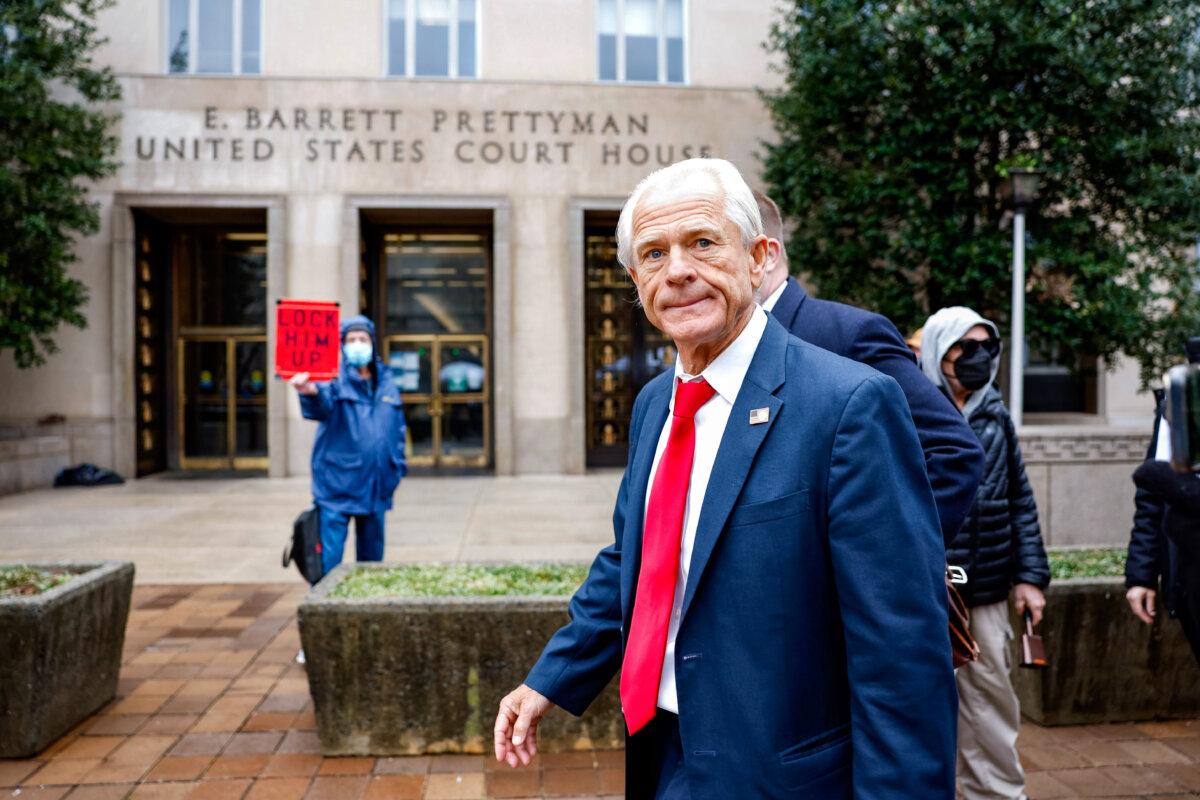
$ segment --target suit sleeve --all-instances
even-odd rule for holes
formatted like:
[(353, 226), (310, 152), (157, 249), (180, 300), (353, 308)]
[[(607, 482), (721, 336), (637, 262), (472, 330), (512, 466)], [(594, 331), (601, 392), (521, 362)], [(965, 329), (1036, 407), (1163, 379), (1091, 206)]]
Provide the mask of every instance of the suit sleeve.
[(619, 488), (613, 516), (614, 543), (601, 550), (595, 559), (584, 582), (571, 600), (568, 609), (570, 621), (553, 635), (525, 680), (525, 684), (575, 716), (581, 715), (612, 679), (620, 667), (622, 656), (622, 614), (620, 585), (622, 536), (629, 493), (628, 486), (633, 451), (640, 426), (639, 404), (635, 401), (630, 436), (630, 457)]
[(876, 374), (859, 385), (843, 410), (831, 454), (827, 493), (830, 552), (844, 632), (851, 705), (854, 798), (865, 800), (902, 797), (954, 800), (957, 697), (947, 627), (944, 548), (936, 509), (916, 433), (899, 387), (888, 377)]
[[(1162, 500), (1148, 489), (1138, 486), (1135, 495), (1135, 510), (1126, 561), (1125, 582), (1127, 588), (1138, 586), (1157, 590), (1162, 569), (1164, 541), (1163, 536), (1163, 520), (1165, 505)], [(1146, 462), (1154, 458), (1160, 429), (1159, 422), (1162, 417), (1156, 415), (1153, 434), (1146, 456)]]
[(904, 393), (924, 454), (927, 473), (936, 501), (944, 543), (948, 545), (961, 526), (972, 505), (983, 472), (984, 456), (977, 438), (962, 415), (918, 368), (911, 352), (892, 323), (881, 315), (871, 314), (860, 325), (854, 337), (854, 358), (895, 379)]
[(1042, 538), (1034, 494), (1028, 480), (1014, 424), (1011, 419), (1005, 419), (1005, 428), (1009, 477), (1009, 502), (1011, 526), (1014, 545), (1013, 583), (1028, 583), (1043, 589), (1050, 584), (1050, 569)]

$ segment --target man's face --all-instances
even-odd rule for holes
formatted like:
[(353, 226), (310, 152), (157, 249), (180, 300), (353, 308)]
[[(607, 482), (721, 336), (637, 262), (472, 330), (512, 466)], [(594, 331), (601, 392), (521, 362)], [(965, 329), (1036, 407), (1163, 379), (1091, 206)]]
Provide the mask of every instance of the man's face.
[(657, 200), (653, 197), (641, 199), (632, 216), (633, 267), (629, 270), (649, 321), (683, 348), (723, 347), (735, 337), (754, 304), (754, 292), (762, 282), (766, 257), (766, 237), (761, 236), (746, 249), (739, 229), (724, 213), (722, 196), (710, 190), (688, 196)]
[(968, 392), (957, 379), (954, 367), (955, 362), (961, 357), (963, 350), (961, 342), (965, 340), (986, 341), (991, 337), (991, 331), (985, 325), (975, 325), (947, 350), (942, 362), (941, 367), (952, 393)]
[(353, 330), (348, 332), (343, 340), (343, 344), (348, 344), (356, 342), (371, 344), (371, 337), (366, 331), (360, 330)]

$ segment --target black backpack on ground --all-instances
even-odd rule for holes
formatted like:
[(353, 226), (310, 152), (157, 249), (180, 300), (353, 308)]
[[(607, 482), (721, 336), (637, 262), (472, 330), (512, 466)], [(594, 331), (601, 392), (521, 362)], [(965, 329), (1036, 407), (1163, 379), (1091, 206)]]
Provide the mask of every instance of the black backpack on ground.
[(125, 483), (123, 478), (112, 470), (102, 468), (90, 463), (84, 463), (73, 467), (64, 468), (57, 473), (54, 482), (55, 487), (117, 485)]
[(322, 576), (322, 565), (320, 535), (320, 514), (317, 506), (312, 506), (301, 513), (294, 522), (291, 540), (285, 546), (282, 557), (282, 566), (286, 568), (290, 562), (294, 562), (301, 575), (312, 585), (319, 581)]

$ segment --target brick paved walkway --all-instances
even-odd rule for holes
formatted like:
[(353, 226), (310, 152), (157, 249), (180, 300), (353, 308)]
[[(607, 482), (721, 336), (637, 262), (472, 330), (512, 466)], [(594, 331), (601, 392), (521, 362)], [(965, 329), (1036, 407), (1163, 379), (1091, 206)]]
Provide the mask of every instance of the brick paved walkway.
[[(36, 758), (22, 761), (0, 760), (0, 797), (30, 800), (136, 798), (216, 800), (352, 800), (553, 797), (620, 797), (623, 776), (621, 753), (593, 752), (540, 756), (537, 770), (511, 772), (480, 756), (392, 758), (324, 758), (320, 756), (303, 668), (292, 662), (299, 643), (293, 615), (304, 588), (280, 584), (138, 586), (135, 590), (118, 699)], [(1021, 735), (1022, 756), (1029, 773), (1029, 796), (1035, 800), (1078, 797), (1135, 798), (1200, 797), (1200, 720), (1179, 722), (1049, 729), (1026, 724)]]

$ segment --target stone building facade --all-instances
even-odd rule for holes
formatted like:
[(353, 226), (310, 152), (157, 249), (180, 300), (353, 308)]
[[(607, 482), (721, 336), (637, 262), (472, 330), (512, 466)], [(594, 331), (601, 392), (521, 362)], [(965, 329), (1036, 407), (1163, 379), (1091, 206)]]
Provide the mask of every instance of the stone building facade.
[[(119, 172), (93, 189), (103, 229), (78, 244), (77, 274), (90, 288), (87, 330), (61, 329), (61, 352), (36, 371), (18, 371), (5, 356), (0, 372), (0, 414), (6, 430), (32, 437), (61, 436), (72, 461), (92, 461), (133, 477), (176, 469), (263, 470), (277, 476), (306, 473), (314, 426), (301, 418), (294, 396), (271, 373), (277, 299), (337, 300), (343, 314), (368, 312), (380, 325), (380, 347), (406, 395), (412, 463), (435, 473), (570, 474), (624, 463), (625, 423), (636, 389), (674, 359), (672, 349), (642, 318), (612, 253), (614, 216), (633, 185), (649, 170), (695, 154), (730, 158), (758, 185), (761, 143), (772, 131), (758, 91), (777, 82), (764, 47), (776, 4), (689, 0), (364, 0), (120, 0), (98, 20), (108, 42), (98, 56), (121, 80)], [(1127, 365), (1098, 372), (1081, 407), (1027, 417), (1027, 454), (1052, 541), (1072, 544), (1120, 539), (1133, 493), (1126, 477), (1146, 438), (1150, 407)]]

